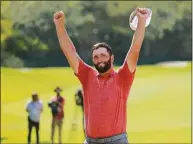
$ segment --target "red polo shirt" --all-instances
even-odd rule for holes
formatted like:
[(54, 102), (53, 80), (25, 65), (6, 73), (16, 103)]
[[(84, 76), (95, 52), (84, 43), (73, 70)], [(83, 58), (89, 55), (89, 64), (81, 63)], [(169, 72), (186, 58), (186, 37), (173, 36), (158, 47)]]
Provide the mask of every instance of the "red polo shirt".
[[(64, 115), (64, 110), (65, 98), (64, 97), (60, 97), (62, 98), (61, 105), (63, 107), (58, 107), (58, 112), (55, 118), (58, 120), (59, 120), (63, 119)], [(52, 99), (52, 102), (54, 102), (58, 101), (58, 97), (56, 96), (55, 95)]]
[(100, 76), (96, 70), (88, 65), (82, 61), (79, 61), (78, 74), (75, 74), (81, 82), (83, 88), (84, 96), (84, 112), (85, 116), (86, 132), (87, 136), (94, 138), (98, 138), (107, 137), (126, 132), (126, 109), (127, 99), (134, 78), (135, 72), (131, 73), (129, 69), (126, 60), (123, 65), (123, 66), (118, 69), (118, 71), (111, 70), (108, 74), (104, 76)]

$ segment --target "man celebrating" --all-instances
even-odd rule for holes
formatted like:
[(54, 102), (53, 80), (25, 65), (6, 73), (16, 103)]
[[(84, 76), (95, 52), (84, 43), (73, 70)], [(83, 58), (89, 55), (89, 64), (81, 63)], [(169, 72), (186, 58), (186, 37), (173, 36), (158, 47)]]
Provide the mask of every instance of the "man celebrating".
[(86, 144), (113, 143), (128, 143), (126, 131), (126, 108), (127, 100), (133, 81), (136, 70), (136, 67), (140, 51), (144, 37), (146, 20), (150, 13), (147, 9), (136, 8), (136, 13), (138, 20), (138, 24), (137, 28), (133, 37), (132, 43), (124, 62), (122, 66), (116, 72), (113, 67), (114, 56), (112, 52), (111, 48), (108, 44), (104, 43), (98, 43), (93, 46), (91, 52), (92, 56), (92, 60), (96, 70), (87, 64), (79, 57), (73, 44), (69, 37), (65, 28), (65, 24), (66, 20), (63, 12), (59, 11), (54, 14), (54, 21), (56, 28), (57, 36), (62, 50), (75, 74), (78, 78), (82, 85), (84, 94), (83, 96), (84, 102), (84, 109), (86, 129)]

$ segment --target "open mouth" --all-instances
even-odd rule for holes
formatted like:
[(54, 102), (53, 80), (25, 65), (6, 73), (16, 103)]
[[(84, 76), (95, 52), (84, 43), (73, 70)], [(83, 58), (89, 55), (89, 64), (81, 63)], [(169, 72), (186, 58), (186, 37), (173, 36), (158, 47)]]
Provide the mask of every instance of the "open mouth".
[(105, 65), (104, 63), (101, 63), (97, 66), (102, 67), (106, 66)]

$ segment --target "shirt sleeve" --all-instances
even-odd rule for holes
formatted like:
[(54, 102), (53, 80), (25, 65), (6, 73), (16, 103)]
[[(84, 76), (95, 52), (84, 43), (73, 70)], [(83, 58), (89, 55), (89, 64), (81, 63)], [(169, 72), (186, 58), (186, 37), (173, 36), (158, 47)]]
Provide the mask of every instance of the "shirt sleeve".
[(118, 74), (122, 80), (123, 84), (124, 89), (125, 88), (128, 88), (132, 85), (133, 81), (136, 71), (136, 70), (135, 68), (134, 72), (131, 72), (128, 66), (128, 63), (125, 61), (123, 65), (118, 69)]
[(78, 73), (76, 74), (77, 73), (73, 73), (76, 75), (83, 86), (87, 83), (88, 77), (91, 73), (94, 73), (94, 71), (92, 67), (88, 65), (84, 62), (81, 60), (79, 60)]

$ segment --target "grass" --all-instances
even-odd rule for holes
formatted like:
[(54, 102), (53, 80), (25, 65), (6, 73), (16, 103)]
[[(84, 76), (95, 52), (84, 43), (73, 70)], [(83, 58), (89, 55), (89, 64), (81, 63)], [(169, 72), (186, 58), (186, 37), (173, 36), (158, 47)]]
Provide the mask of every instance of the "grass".
[[(159, 66), (139, 66), (138, 68), (128, 101), (127, 112), (127, 130), (130, 143), (191, 143), (191, 68), (189, 63), (188, 67), (182, 68), (166, 68)], [(40, 131), (40, 142), (50, 142), (51, 118), (51, 112), (47, 105), (47, 103), (54, 94), (53, 89), (57, 86), (61, 86), (63, 90), (62, 94), (66, 97), (65, 114), (65, 119), (63, 127), (63, 143), (83, 143), (84, 137), (82, 127), (82, 117), (81, 108), (76, 106), (74, 100), (74, 94), (76, 89), (80, 87), (80, 84), (70, 68), (54, 68), (30, 69), (30, 71), (24, 72), (18, 69), (1, 68), (1, 143), (27, 143), (27, 114), (24, 110), (27, 100), (31, 98), (31, 93), (34, 91), (38, 92), (44, 103), (44, 111), (41, 116)], [(35, 143), (35, 130), (32, 131), (32, 139)], [(56, 130), (55, 142), (58, 142), (58, 134)]]

